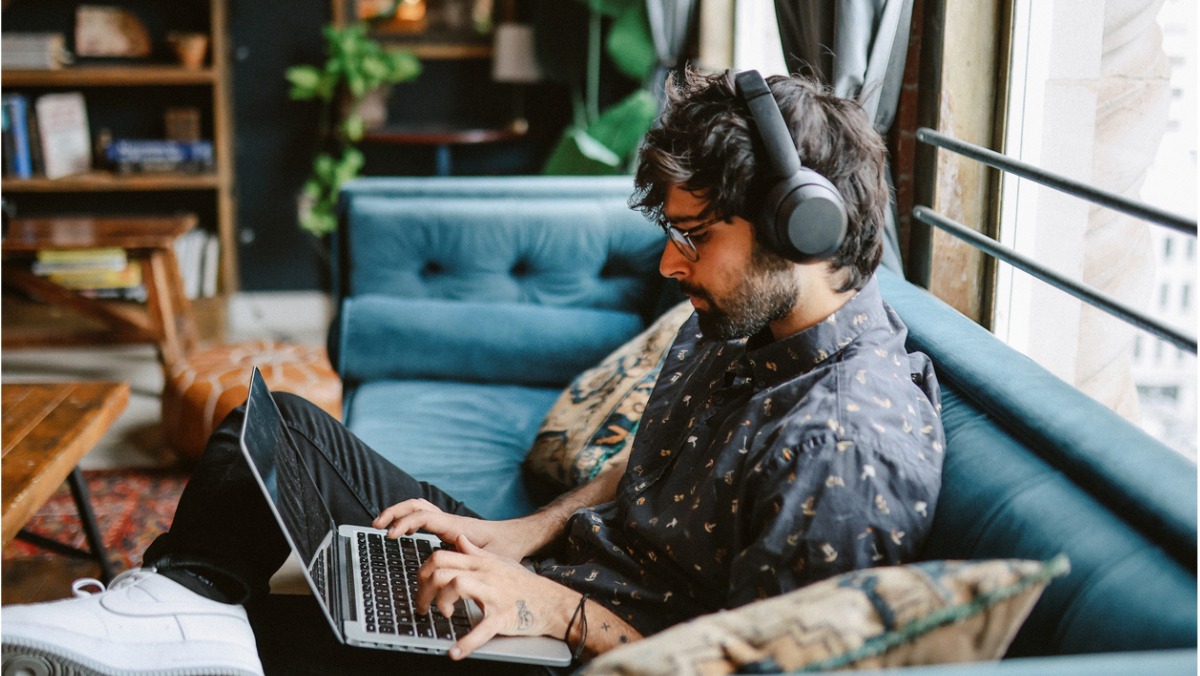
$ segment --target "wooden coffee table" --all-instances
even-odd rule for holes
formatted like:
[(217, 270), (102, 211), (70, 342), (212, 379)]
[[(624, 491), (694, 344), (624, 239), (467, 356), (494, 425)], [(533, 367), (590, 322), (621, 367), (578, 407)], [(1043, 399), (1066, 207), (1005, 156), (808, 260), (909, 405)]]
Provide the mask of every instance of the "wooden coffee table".
[(88, 496), (86, 484), (77, 466), (80, 459), (90, 451), (126, 407), (130, 392), (128, 384), (111, 382), (73, 383), (6, 383), (0, 386), (0, 403), (2, 451), (0, 466), (0, 509), (2, 516), (2, 545), (18, 536), (44, 547), (68, 553), (79, 553), (72, 548), (21, 529), (66, 479), (70, 485), (90, 549), (88, 553), (100, 564), (106, 580), (112, 578), (112, 571)]

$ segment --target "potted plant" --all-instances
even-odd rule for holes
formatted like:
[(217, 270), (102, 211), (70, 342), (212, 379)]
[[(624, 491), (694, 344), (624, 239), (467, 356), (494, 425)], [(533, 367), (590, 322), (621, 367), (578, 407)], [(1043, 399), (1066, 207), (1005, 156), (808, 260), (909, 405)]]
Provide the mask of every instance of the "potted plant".
[(419, 60), (409, 51), (385, 48), (369, 36), (365, 24), (329, 25), (323, 28), (327, 60), (321, 68), (298, 64), (287, 69), (286, 78), (291, 84), (290, 98), (294, 100), (316, 100), (321, 102), (318, 131), (319, 150), (314, 160), (312, 173), (301, 190), (300, 226), (319, 237), (333, 232), (337, 224), (335, 210), (341, 184), (358, 176), (363, 164), (363, 156), (357, 145), (361, 140), (365, 129), (363, 113), (364, 102), (394, 84), (415, 78), (422, 71)]

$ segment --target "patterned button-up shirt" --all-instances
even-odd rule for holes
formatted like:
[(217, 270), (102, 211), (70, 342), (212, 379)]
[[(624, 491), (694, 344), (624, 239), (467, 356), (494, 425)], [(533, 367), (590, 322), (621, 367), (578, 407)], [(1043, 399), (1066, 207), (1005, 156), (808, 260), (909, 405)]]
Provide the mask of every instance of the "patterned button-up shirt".
[(539, 573), (592, 596), (645, 635), (715, 610), (735, 607), (853, 569), (911, 561), (930, 526), (939, 490), (944, 440), (937, 383), (927, 357), (905, 352), (906, 329), (880, 294), (874, 279), (824, 322), (775, 343), (767, 332), (744, 341), (716, 341), (701, 336), (695, 315), (684, 326), (670, 350), (642, 421), (614, 502), (577, 512), (568, 522), (566, 551), (538, 565)]

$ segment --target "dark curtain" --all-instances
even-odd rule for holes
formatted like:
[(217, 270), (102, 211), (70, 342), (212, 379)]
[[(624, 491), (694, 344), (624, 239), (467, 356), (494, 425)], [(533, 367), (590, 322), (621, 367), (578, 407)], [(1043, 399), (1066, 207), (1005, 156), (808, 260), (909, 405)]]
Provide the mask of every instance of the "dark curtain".
[(667, 73), (681, 65), (696, 31), (699, 0), (646, 0), (647, 17), (651, 35), (657, 57), (657, 64), (651, 77), (651, 89), (659, 102), (660, 110), (664, 100), (663, 90)]
[[(774, 0), (785, 61), (790, 72), (806, 74), (830, 85), (839, 96), (860, 99), (880, 134), (886, 135), (894, 120), (902, 84), (912, 13), (912, 0)], [(896, 223), (898, 215), (893, 201), (888, 217), (883, 265), (903, 274)], [(890, 186), (893, 178), (889, 166), (888, 179)]]

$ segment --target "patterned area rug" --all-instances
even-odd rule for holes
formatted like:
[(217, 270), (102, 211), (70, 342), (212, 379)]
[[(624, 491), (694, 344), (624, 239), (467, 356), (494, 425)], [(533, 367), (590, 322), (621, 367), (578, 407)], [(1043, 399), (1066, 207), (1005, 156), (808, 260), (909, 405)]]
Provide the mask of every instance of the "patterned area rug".
[[(117, 572), (140, 564), (142, 554), (157, 535), (168, 529), (174, 516), (175, 508), (188, 476), (185, 471), (178, 469), (144, 469), (84, 470), (93, 507), (109, 556)], [(70, 546), (87, 550), (86, 539), (68, 486), (64, 484), (27, 523), (26, 529)], [(4, 560), (19, 558), (49, 558), (57, 555), (15, 538), (3, 549)]]

